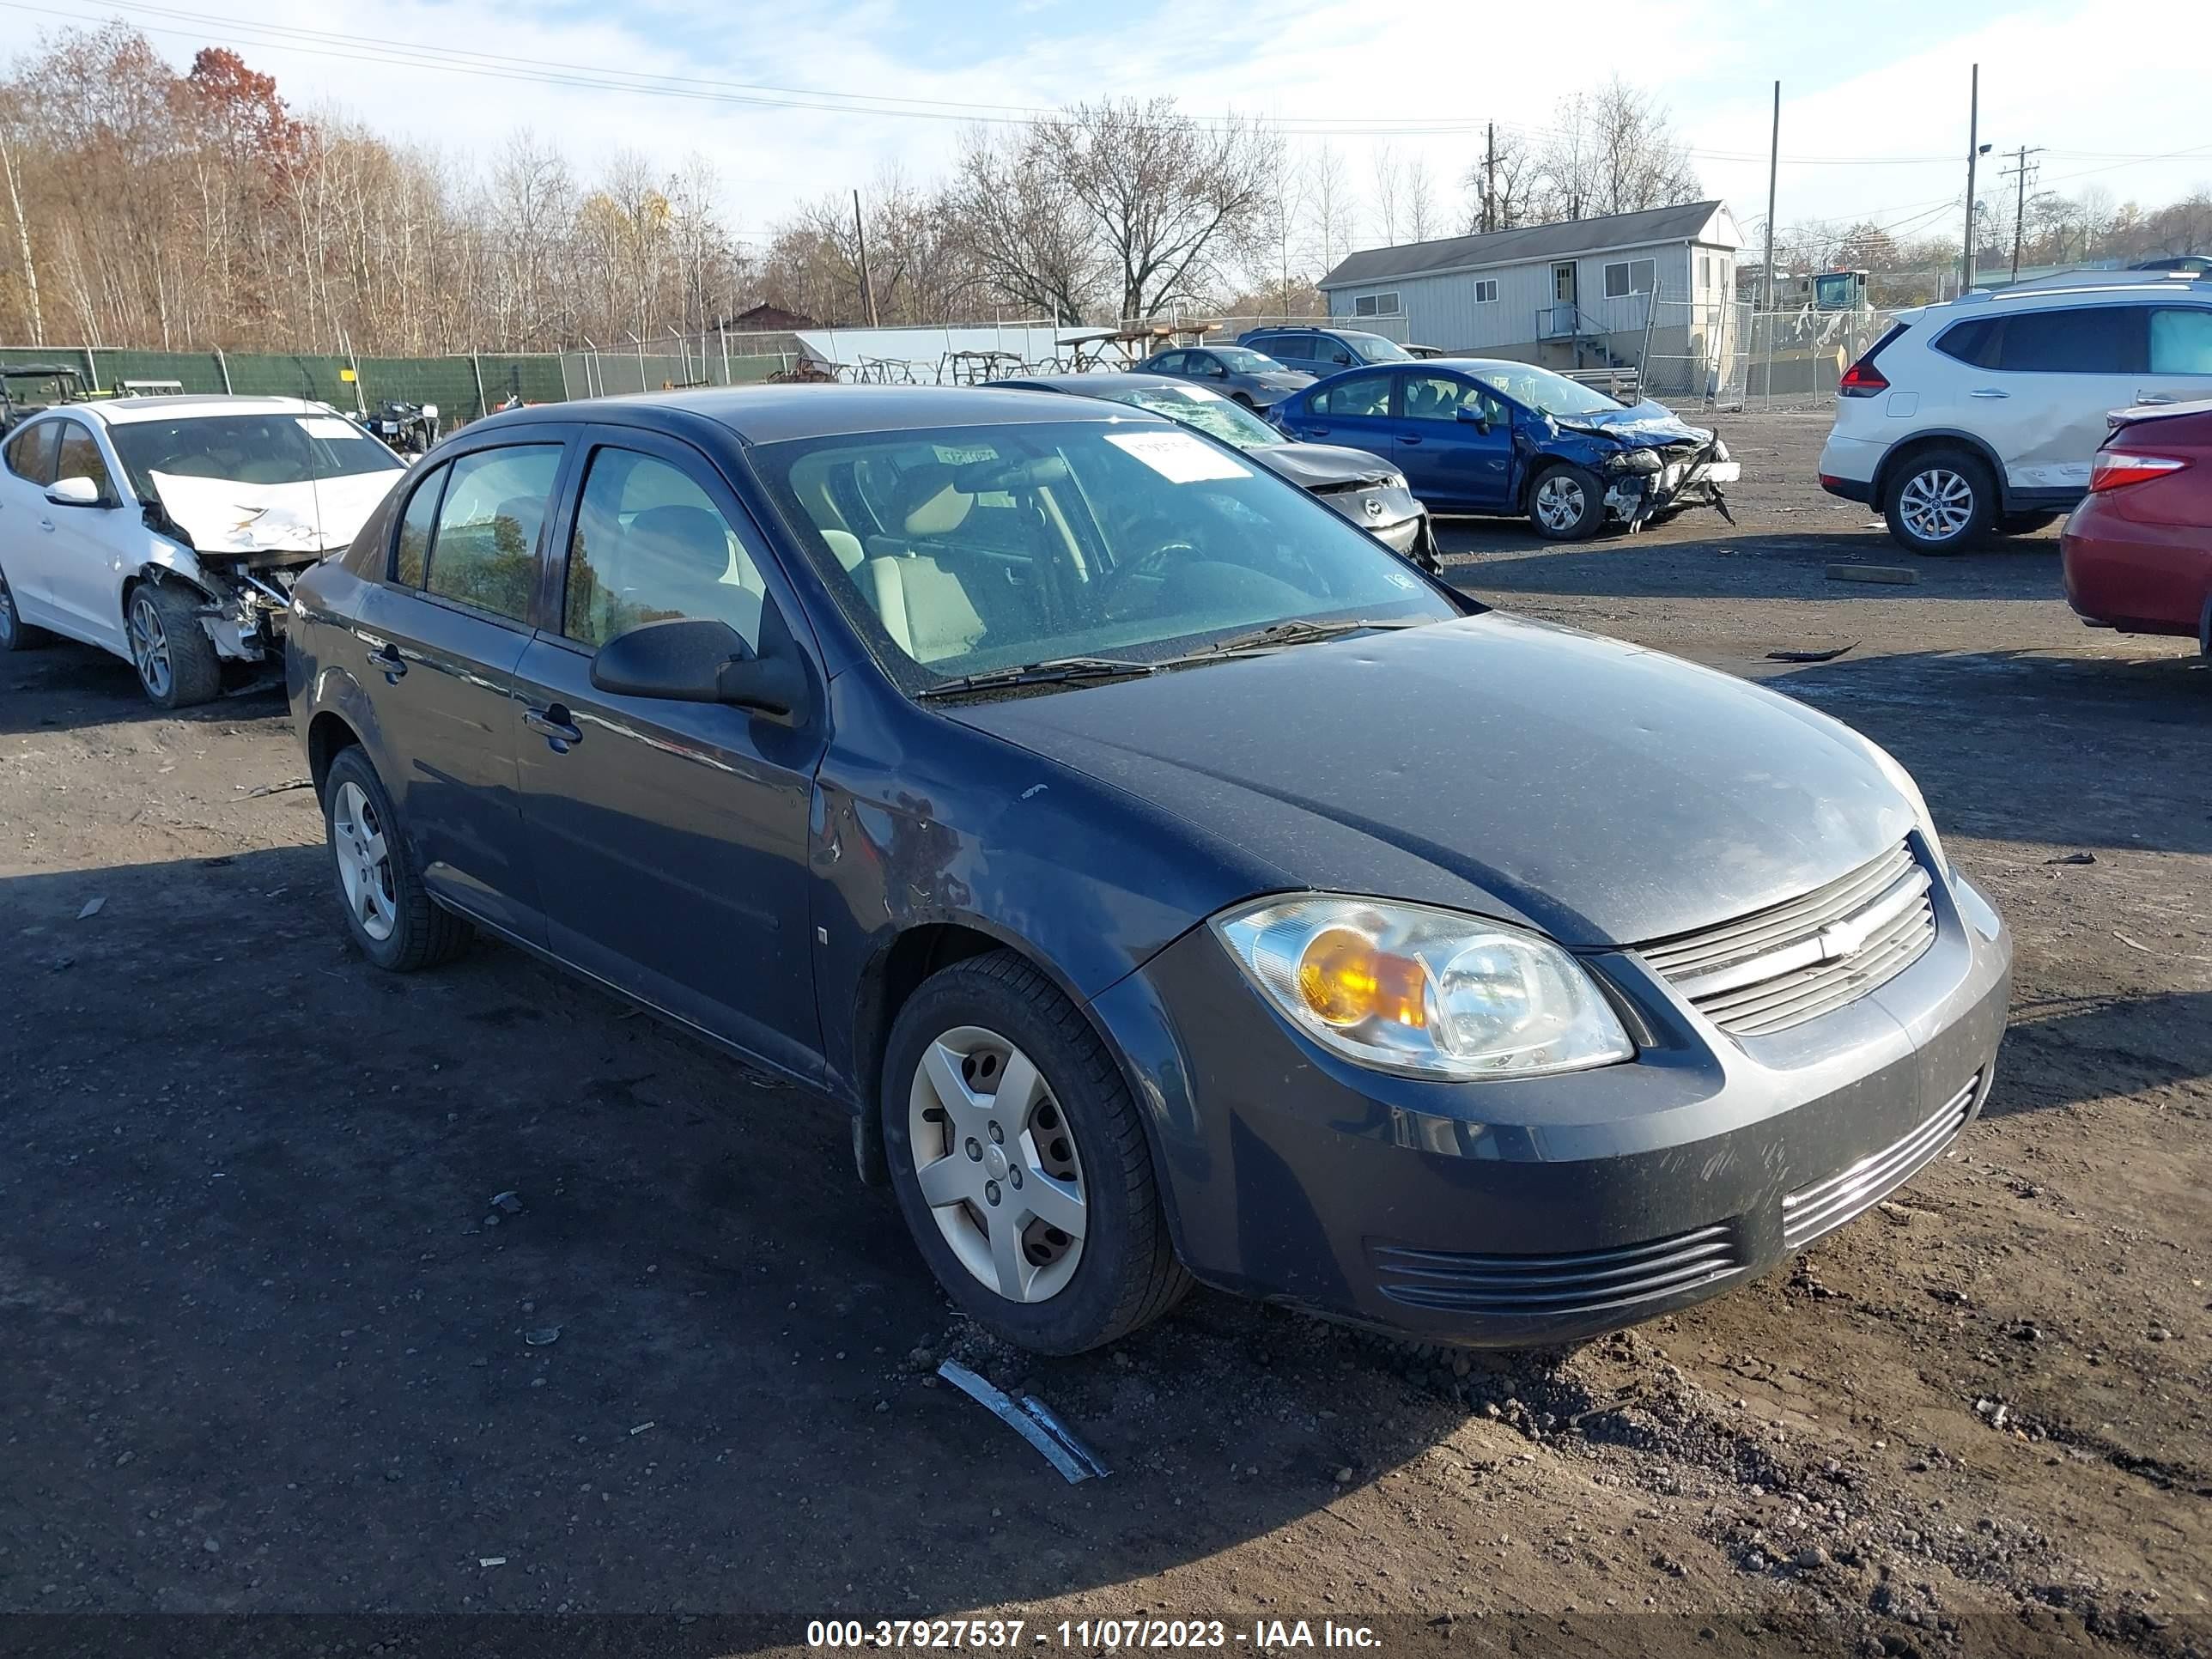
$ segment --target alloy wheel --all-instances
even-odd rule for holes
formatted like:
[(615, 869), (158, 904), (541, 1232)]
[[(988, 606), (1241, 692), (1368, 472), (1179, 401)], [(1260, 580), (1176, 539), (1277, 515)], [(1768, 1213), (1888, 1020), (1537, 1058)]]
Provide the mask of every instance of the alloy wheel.
[(339, 785), (331, 810), (332, 848), (349, 911), (368, 937), (380, 943), (390, 939), (398, 919), (391, 864), (392, 849), (373, 802), (359, 785), (349, 781)]
[(128, 620), (129, 642), (133, 660), (148, 693), (156, 700), (167, 696), (174, 682), (169, 645), (159, 611), (150, 594), (142, 588), (133, 598)]
[(1912, 534), (1929, 543), (1938, 543), (1953, 539), (1963, 532), (1972, 519), (1975, 506), (1972, 488), (1966, 479), (1949, 468), (1932, 467), (1911, 477), (1904, 485), (1899, 495), (1899, 514)]
[(1585, 510), (1585, 495), (1580, 483), (1565, 472), (1554, 472), (1542, 481), (1537, 489), (1534, 505), (1539, 518), (1546, 528), (1554, 531), (1568, 531), (1580, 521)]
[(11, 592), (3, 576), (0, 576), (0, 647), (14, 643), (19, 621)]
[(1067, 1119), (1036, 1065), (1006, 1038), (983, 1027), (961, 1026), (943, 1032), (926, 1048), (910, 1087), (908, 1137), (921, 1194), (953, 1254), (977, 1280), (1011, 1302), (1042, 1303), (1066, 1287), (1081, 1257), (1088, 1218), (1083, 1170)]

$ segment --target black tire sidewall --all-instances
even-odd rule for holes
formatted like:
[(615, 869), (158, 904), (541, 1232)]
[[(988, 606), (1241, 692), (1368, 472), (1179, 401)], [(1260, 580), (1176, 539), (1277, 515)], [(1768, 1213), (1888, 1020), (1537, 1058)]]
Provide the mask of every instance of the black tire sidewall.
[[(366, 754), (356, 744), (342, 750), (332, 763), (324, 787), (322, 802), (332, 890), (346, 920), (348, 933), (355, 945), (373, 964), (390, 970), (399, 967), (413, 943), (410, 933), (420, 908), (410, 902), (416, 878), (405, 854), (405, 843), (392, 802)], [(395, 892), (396, 924), (389, 939), (379, 942), (367, 934), (349, 904), (337, 861), (334, 823), (335, 805), (342, 783), (356, 782), (368, 797), (387, 842)]]
[(22, 620), (18, 605), (13, 595), (12, 585), (7, 582), (4, 570), (0, 570), (0, 586), (7, 588), (9, 598), (5, 614), (4, 633), (0, 633), (0, 651), (21, 650), (27, 642), (25, 638), (27, 625)]
[[(1009, 1341), (1034, 1351), (1062, 1355), (1083, 1352), (1118, 1334), (1114, 1323), (1129, 1275), (1137, 1271), (1135, 1228), (1126, 1201), (1121, 1166), (1109, 1120), (1118, 1103), (1100, 1099), (1085, 1055), (1029, 1002), (972, 967), (976, 958), (946, 969), (919, 989), (901, 1011), (887, 1045), (879, 1101), (892, 1188), (909, 1231), (939, 1282), (964, 1312)], [(946, 1031), (963, 1024), (988, 1028), (1021, 1049), (1040, 1068), (1072, 1133), (1084, 1176), (1087, 1230), (1080, 1260), (1066, 1287), (1044, 1303), (1015, 1304), (976, 1280), (952, 1250), (921, 1194), (908, 1121), (912, 1081), (927, 1046)], [(1124, 1110), (1135, 1109), (1118, 1074), (1112, 1079)]]
[(133, 657), (133, 667), (143, 693), (155, 707), (171, 711), (203, 704), (214, 699), (221, 690), (221, 660), (193, 612), (195, 608), (173, 587), (158, 580), (146, 580), (133, 584), (125, 593), (125, 616), (127, 638), (130, 611), (142, 595), (148, 596), (160, 617), (169, 653), (171, 680), (168, 693), (157, 696), (148, 685)]
[[(1571, 542), (1586, 540), (1595, 535), (1603, 522), (1605, 485), (1593, 471), (1572, 463), (1554, 463), (1538, 474), (1529, 482), (1528, 519), (1539, 535), (1547, 540)], [(1575, 526), (1555, 532), (1544, 525), (1537, 511), (1536, 495), (1548, 478), (1559, 472), (1570, 475), (1582, 486), (1584, 500), (1584, 513)]]
[[(1977, 456), (1957, 449), (1939, 449), (1924, 452), (1903, 466), (1889, 479), (1884, 490), (1883, 514), (1893, 538), (1907, 550), (1925, 556), (1947, 556), (1972, 549), (1989, 538), (1998, 521), (1995, 483), (1988, 466)], [(1911, 479), (1938, 469), (1952, 471), (1966, 481), (1972, 495), (1972, 506), (1967, 523), (1956, 536), (1941, 542), (1929, 542), (1915, 535), (1905, 525), (1901, 510), (1901, 496)]]

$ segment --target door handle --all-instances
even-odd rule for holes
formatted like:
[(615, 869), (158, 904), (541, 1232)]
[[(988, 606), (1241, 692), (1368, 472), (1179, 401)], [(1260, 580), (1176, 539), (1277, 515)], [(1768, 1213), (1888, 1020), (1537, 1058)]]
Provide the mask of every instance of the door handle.
[(1400, 443), (1410, 446), (1418, 446), (1424, 441), (1421, 437), (1415, 435), (1409, 435), (1401, 434), (1397, 440)]
[(1969, 395), (1976, 398), (1992, 399), (2008, 398), (2009, 393), (1998, 388), (1977, 388), (1972, 390)]
[(565, 753), (573, 746), (580, 744), (583, 735), (563, 705), (555, 702), (544, 709), (526, 708), (522, 718), (526, 726), (546, 738), (550, 748), (556, 753)]
[(1313, 434), (1324, 436), (1328, 435), (1331, 428), (1325, 426), (1310, 426), (1306, 429)]
[(407, 672), (407, 665), (395, 644), (386, 642), (379, 649), (368, 654), (370, 665), (383, 673), (388, 684), (395, 684)]
[(2139, 389), (2135, 392), (2135, 402), (2139, 405), (2152, 405), (2168, 404), (2174, 401), (2171, 395), (2163, 392), (2148, 392)]

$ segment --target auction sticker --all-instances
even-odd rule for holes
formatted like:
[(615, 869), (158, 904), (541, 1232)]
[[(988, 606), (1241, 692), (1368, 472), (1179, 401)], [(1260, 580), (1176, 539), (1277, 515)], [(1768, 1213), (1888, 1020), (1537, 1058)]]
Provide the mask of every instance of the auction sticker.
[(1120, 448), (1173, 483), (1187, 483), (1249, 477), (1253, 473), (1227, 454), (1185, 432), (1149, 432), (1106, 434), (1106, 441)]

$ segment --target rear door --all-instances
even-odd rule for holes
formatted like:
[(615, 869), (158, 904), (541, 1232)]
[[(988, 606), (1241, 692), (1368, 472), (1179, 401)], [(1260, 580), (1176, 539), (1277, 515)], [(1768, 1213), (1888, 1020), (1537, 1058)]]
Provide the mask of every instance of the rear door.
[(1316, 353), (1316, 336), (1306, 331), (1286, 331), (1254, 342), (1255, 347), (1287, 368), (1317, 375), (1328, 372), (1321, 366)]
[(1395, 375), (1386, 370), (1344, 376), (1309, 391), (1305, 397), (1305, 413), (1291, 423), (1298, 436), (1364, 450), (1395, 465), (1395, 437), (1392, 410)]
[(55, 508), (45, 500), (46, 489), (54, 482), (58, 420), (49, 418), (21, 424), (0, 447), (0, 575), (3, 574), (18, 616), (26, 623), (52, 624), (56, 618), (52, 576), (55, 558)]
[[(1395, 459), (1417, 497), (1430, 507), (1504, 508), (1511, 495), (1512, 428), (1509, 407), (1487, 388), (1450, 374), (1406, 374), (1400, 377), (1398, 412), (1395, 422)], [(1482, 419), (1461, 419), (1462, 410)]]
[(2150, 312), (2148, 325), (2148, 373), (2138, 384), (2134, 401), (2140, 405), (2191, 402), (2212, 398), (2212, 305), (2155, 306)]
[(760, 532), (708, 459), (681, 441), (630, 428), (592, 428), (579, 492), (561, 530), (566, 567), (559, 603), (524, 653), (520, 675), (519, 773), (523, 809), (553, 951), (568, 962), (696, 1026), (803, 1076), (819, 1072), (821, 1041), (808, 933), (808, 811), (820, 750), (819, 722), (793, 726), (740, 708), (619, 696), (592, 686), (590, 666), (598, 647), (645, 622), (682, 617), (724, 620), (756, 650), (771, 635), (779, 649), (812, 647), (789, 638), (798, 611)]
[(354, 621), (352, 675), (373, 694), (380, 771), (431, 887), (462, 908), (532, 945), (544, 943), (543, 916), (524, 832), (515, 765), (514, 674), (529, 640), (540, 581), (538, 548), (568, 455), (569, 428), (511, 428), (408, 480), (383, 581), (370, 587)]
[(2133, 403), (2148, 368), (2148, 310), (2133, 305), (2084, 305), (2008, 312), (1976, 355), (1995, 363), (1992, 371), (1967, 377), (1964, 401), (1967, 427), (1992, 444), (2005, 468), (2008, 495), (2023, 501), (2067, 500), (2087, 491), (2092, 458), (2108, 431), (2107, 415)]

